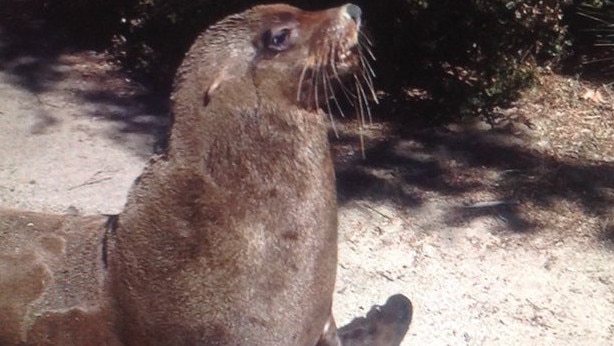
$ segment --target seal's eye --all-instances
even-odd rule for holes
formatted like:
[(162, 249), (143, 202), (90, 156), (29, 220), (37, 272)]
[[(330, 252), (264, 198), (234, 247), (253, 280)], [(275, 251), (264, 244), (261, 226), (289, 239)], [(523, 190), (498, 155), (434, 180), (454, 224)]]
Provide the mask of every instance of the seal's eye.
[(264, 33), (263, 37), (264, 45), (269, 49), (275, 51), (283, 51), (289, 48), (291, 39), (290, 41), (292, 30), (289, 28), (276, 28), (268, 30)]

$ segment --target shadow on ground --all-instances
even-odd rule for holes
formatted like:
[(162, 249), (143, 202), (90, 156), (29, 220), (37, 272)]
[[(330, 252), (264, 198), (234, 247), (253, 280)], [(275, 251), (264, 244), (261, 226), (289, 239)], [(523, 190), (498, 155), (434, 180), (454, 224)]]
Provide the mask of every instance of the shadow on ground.
[[(614, 241), (614, 227), (609, 224), (614, 202), (614, 164), (606, 162), (586, 162), (578, 160), (562, 160), (545, 155), (529, 148), (524, 139), (507, 131), (494, 129), (451, 131), (444, 127), (400, 126), (397, 121), (388, 137), (372, 141), (372, 145), (367, 148), (365, 160), (357, 159), (337, 164), (337, 184), (340, 203), (346, 203), (356, 199), (379, 200), (393, 200), (408, 207), (420, 207), (428, 198), (443, 198), (458, 203), (449, 210), (446, 222), (450, 226), (483, 216), (492, 216), (503, 221), (514, 232), (538, 232), (541, 226), (531, 215), (529, 204), (534, 208), (556, 210), (558, 202), (563, 201), (579, 205), (585, 214), (599, 218), (605, 222), (600, 234), (601, 240)], [(334, 147), (349, 142), (358, 143), (360, 139), (349, 137), (333, 139)]]
[[(556, 200), (565, 200), (580, 204), (588, 215), (607, 218), (614, 203), (614, 165), (610, 163), (583, 163), (562, 161), (530, 150), (511, 134), (494, 130), (456, 132), (395, 120), (396, 127), (388, 137), (374, 142), (366, 151), (367, 160), (356, 160), (338, 164), (337, 177), (340, 204), (357, 199), (392, 200), (408, 207), (417, 207), (423, 204), (432, 191), (442, 196), (464, 196), (476, 191), (486, 190), (497, 198), (486, 200), (475, 200), (469, 197), (451, 213), (448, 222), (452, 225), (459, 219), (468, 219), (488, 215), (504, 219), (511, 228), (518, 232), (537, 231), (538, 225), (518, 207), (529, 203), (546, 208), (553, 208)], [(19, 8), (21, 1), (11, 1), (0, 12), (0, 71), (9, 76), (10, 83), (37, 96), (53, 89), (72, 75), (81, 58), (89, 65), (98, 58), (101, 65), (106, 62), (96, 53), (109, 42), (89, 42), (85, 45), (74, 39), (70, 32), (48, 26), (30, 12)], [(121, 132), (154, 134), (163, 149), (168, 121), (153, 121), (143, 113), (162, 118), (169, 113), (165, 95), (154, 95), (145, 88), (131, 84), (121, 74), (111, 75), (94, 71), (79, 71), (95, 88), (67, 90), (83, 101), (91, 103), (110, 111), (100, 112), (92, 111), (87, 116), (96, 116), (121, 123)], [(412, 114), (412, 104), (399, 104), (395, 110), (379, 108), (378, 113), (385, 114), (391, 112)], [(333, 140), (334, 145), (361, 142), (356, 134)], [(602, 238), (614, 242), (614, 226), (604, 226)], [(68, 52), (77, 58), (68, 64), (60, 59)], [(43, 119), (44, 126), (54, 126), (54, 118)]]
[[(83, 116), (113, 121), (119, 124), (119, 133), (153, 135), (158, 148), (163, 148), (168, 126), (168, 104), (166, 95), (159, 95), (129, 78), (110, 62), (105, 50), (109, 43), (109, 36), (94, 37), (85, 40), (79, 34), (58, 25), (52, 25), (40, 12), (46, 10), (44, 2), (39, 3), (28, 1), (8, 1), (0, 11), (0, 71), (9, 86), (29, 93), (35, 97), (42, 109), (60, 110), (75, 105), (79, 107), (79, 116)], [(33, 130), (32, 134), (41, 133), (58, 124), (58, 120), (44, 111), (37, 112), (41, 118), (37, 123), (41, 125)], [(61, 92), (63, 96), (60, 102), (46, 102), (43, 98), (55, 92)], [(115, 140), (121, 141), (121, 136), (110, 136)]]

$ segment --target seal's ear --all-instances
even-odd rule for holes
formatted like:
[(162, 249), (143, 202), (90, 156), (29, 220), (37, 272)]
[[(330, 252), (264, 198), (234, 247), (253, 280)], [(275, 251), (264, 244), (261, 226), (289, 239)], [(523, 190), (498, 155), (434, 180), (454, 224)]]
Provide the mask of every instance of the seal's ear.
[(203, 97), (203, 105), (206, 107), (209, 103), (211, 99), (212, 96), (218, 88), (224, 79), (226, 79), (227, 75), (226, 71), (226, 67), (224, 67), (214, 76), (211, 82), (205, 91)]

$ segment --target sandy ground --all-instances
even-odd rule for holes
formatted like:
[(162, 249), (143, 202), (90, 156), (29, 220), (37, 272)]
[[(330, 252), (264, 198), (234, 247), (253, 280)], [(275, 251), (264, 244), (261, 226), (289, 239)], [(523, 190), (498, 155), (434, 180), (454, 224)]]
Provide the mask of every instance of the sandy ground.
[[(366, 313), (373, 304), (383, 304), (390, 295), (402, 292), (414, 302), (414, 320), (402, 345), (614, 345), (614, 253), (611, 239), (602, 238), (604, 215), (591, 213), (581, 196), (548, 193), (548, 203), (539, 203), (539, 185), (526, 186), (527, 182), (554, 176), (535, 174), (531, 162), (518, 159), (530, 152), (530, 145), (512, 135), (499, 135), (490, 129), (446, 131), (399, 135), (380, 130), (376, 124), (365, 163), (355, 159), (358, 141), (335, 142), (338, 161), (340, 235), (338, 276), (334, 309), (339, 326)], [(116, 213), (122, 208), (128, 190), (166, 127), (165, 109), (141, 97), (141, 90), (110, 66), (100, 54), (84, 51), (41, 56), (26, 50), (3, 56), (0, 68), (0, 205), (49, 212)], [(494, 148), (528, 149), (516, 156), (490, 150)], [(611, 180), (598, 180), (602, 189), (614, 191)], [(480, 160), (483, 156), (496, 157), (496, 165), (490, 160)], [(515, 173), (529, 178), (523, 181)], [(508, 186), (503, 195), (500, 186)]]
[[(79, 59), (69, 56), (61, 57), (58, 62), (46, 67), (51, 73), (62, 75), (58, 81), (42, 81), (44, 86), (41, 91), (29, 90), (27, 85), (20, 85), (20, 77), (11, 73), (11, 69), (30, 64), (47, 64), (35, 57), (24, 56), (7, 65), (7, 70), (0, 72), (0, 158), (0, 204), (32, 210), (62, 212), (75, 208), (82, 213), (118, 213), (125, 202), (126, 192), (143, 167), (145, 159), (152, 153), (154, 134), (129, 130), (130, 122), (140, 122), (151, 130), (163, 120), (146, 112), (144, 106), (130, 99), (124, 100), (121, 95), (109, 95), (107, 91), (98, 89), (100, 80), (79, 72)], [(91, 52), (90, 63), (98, 63), (99, 73), (105, 74), (104, 61), (98, 61)]]

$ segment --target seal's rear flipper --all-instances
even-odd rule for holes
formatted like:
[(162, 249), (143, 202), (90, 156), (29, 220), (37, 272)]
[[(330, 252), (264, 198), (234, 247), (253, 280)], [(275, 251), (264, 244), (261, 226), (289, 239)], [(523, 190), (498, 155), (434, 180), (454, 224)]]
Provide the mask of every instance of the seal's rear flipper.
[(341, 340), (341, 345), (346, 346), (399, 346), (408, 330), (412, 317), (413, 310), (411, 302), (408, 298), (401, 294), (397, 294), (390, 297), (384, 306), (373, 306), (366, 316), (354, 319), (351, 323), (338, 329), (338, 335)]

